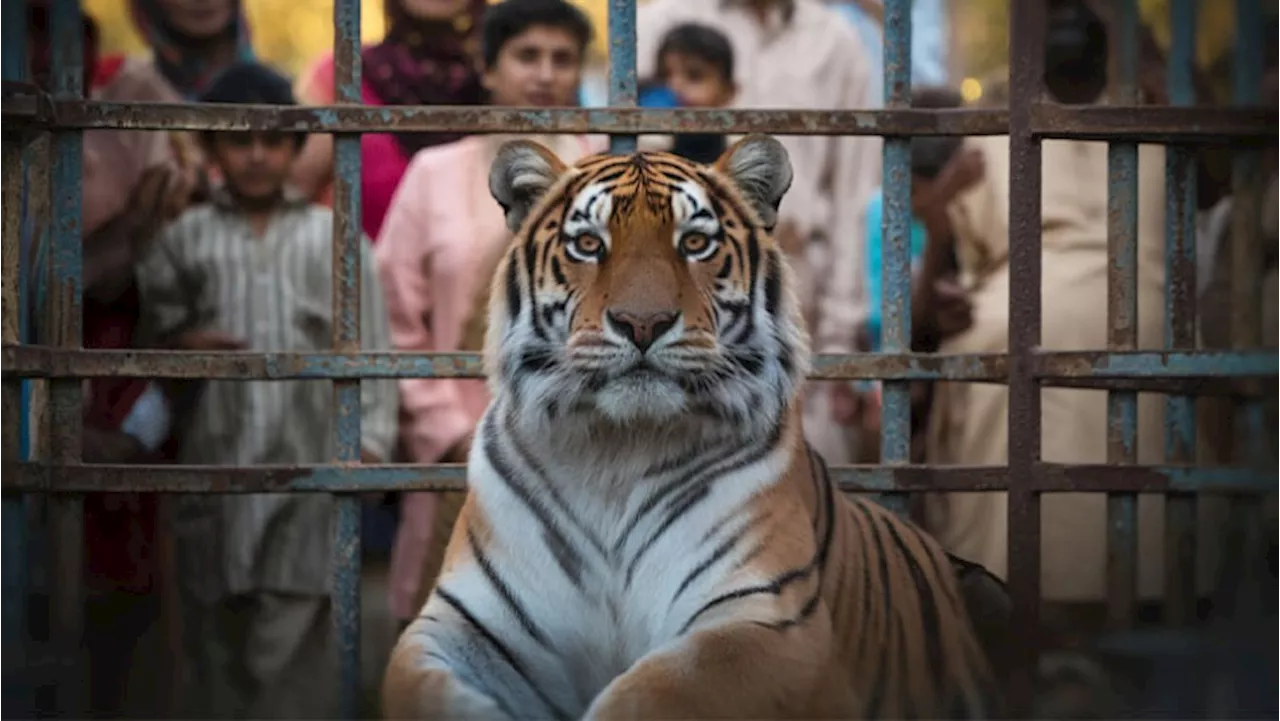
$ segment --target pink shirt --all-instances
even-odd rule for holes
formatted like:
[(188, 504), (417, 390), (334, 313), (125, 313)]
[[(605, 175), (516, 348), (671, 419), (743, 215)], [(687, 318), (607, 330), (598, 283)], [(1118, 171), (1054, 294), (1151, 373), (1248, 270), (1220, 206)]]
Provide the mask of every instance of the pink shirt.
[[(464, 347), (465, 333), (479, 307), (499, 259), (512, 240), (501, 209), (489, 192), (488, 174), (495, 151), (508, 136), (473, 136), (456, 142), (426, 149), (414, 155), (393, 197), (374, 253), (386, 298), (393, 346), (399, 351), (432, 352), (479, 351), (477, 347)], [(490, 401), (487, 387), (482, 379), (402, 379), (400, 385), (402, 443), (415, 463), (434, 463), (473, 429)], [(400, 526), (392, 553), (390, 601), (394, 616), (411, 619), (429, 545), (434, 507), (428, 493), (405, 494)], [(602, 140), (570, 136), (533, 138), (552, 148), (567, 165), (605, 146)]]
[[(396, 189), (409, 164), (409, 160), (392, 134), (364, 134), (361, 141), (361, 175), (362, 229), (376, 243)], [(321, 57), (298, 81), (296, 90), (300, 101), (313, 104), (335, 104), (334, 66), (332, 53)], [(361, 83), (362, 102), (366, 105), (379, 106), (386, 105), (374, 92), (368, 83)], [(330, 189), (326, 189), (321, 200), (327, 204), (330, 200)]]

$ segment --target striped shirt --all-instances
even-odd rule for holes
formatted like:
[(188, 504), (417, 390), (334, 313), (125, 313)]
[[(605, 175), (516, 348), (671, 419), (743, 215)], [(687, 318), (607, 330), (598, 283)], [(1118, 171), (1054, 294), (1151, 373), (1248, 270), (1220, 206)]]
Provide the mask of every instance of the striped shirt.
[[(332, 211), (290, 196), (272, 216), (260, 237), (223, 192), (211, 203), (191, 208), (161, 233), (136, 271), (142, 302), (142, 337), (147, 345), (158, 345), (186, 330), (217, 330), (239, 339), (252, 351), (324, 351), (332, 346)], [(329, 587), (332, 502), (327, 494), (258, 494), (184, 497), (177, 505), (175, 523), (181, 584), (210, 602), (223, 594), (259, 590), (299, 593), (325, 593)], [(225, 381), (206, 381), (189, 413), (178, 421), (183, 429), (180, 463), (218, 465), (306, 464), (331, 462), (335, 450), (331, 383), (327, 381)], [(395, 381), (363, 381), (361, 387), (363, 449), (388, 460), (396, 430), (398, 403)], [(366, 350), (391, 348), (384, 300), (367, 238), (361, 248), (361, 347)]]

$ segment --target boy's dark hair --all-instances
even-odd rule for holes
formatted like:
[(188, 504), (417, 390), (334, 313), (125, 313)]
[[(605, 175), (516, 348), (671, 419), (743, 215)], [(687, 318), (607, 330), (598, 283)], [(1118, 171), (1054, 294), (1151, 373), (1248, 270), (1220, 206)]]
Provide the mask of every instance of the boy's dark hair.
[(577, 39), (580, 52), (584, 53), (594, 37), (590, 21), (580, 9), (564, 0), (505, 0), (489, 6), (485, 13), (482, 28), (482, 60), (486, 69), (494, 67), (502, 48), (513, 38), (534, 26), (545, 26), (565, 30)]
[[(261, 104), (276, 105), (297, 105), (290, 81), (266, 65), (254, 62), (239, 62), (222, 71), (197, 99), (204, 103)], [(295, 143), (300, 149), (306, 139), (306, 133), (294, 133)], [(207, 144), (218, 131), (205, 131), (204, 138)]]
[[(925, 136), (912, 138), (910, 142), (911, 152), (911, 170), (913, 175), (930, 179), (935, 179), (962, 144), (962, 138), (953, 136)], [(912, 90), (911, 104), (912, 108), (935, 109), (960, 108), (963, 104), (963, 98), (957, 89), (945, 86), (924, 86)]]
[(709, 26), (695, 23), (685, 23), (672, 28), (663, 38), (658, 49), (658, 62), (660, 67), (663, 58), (670, 53), (680, 54), (696, 58), (711, 65), (721, 76), (724, 81), (730, 83), (734, 82), (734, 55), (732, 46), (729, 40), (723, 33)]

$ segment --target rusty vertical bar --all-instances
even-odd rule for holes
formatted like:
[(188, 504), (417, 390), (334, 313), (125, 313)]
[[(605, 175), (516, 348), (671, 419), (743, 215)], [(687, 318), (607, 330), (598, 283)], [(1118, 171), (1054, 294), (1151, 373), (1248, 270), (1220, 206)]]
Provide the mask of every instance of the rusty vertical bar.
[(1010, 154), (1009, 245), (1010, 288), (1009, 315), (1008, 509), (1008, 584), (1013, 602), (1012, 619), (1014, 637), (1024, 640), (1015, 647), (1010, 682), (1010, 716), (1023, 718), (1030, 713), (1039, 649), (1039, 633), (1041, 544), (1039, 495), (1033, 490), (1041, 446), (1041, 413), (1040, 388), (1034, 375), (1034, 351), (1041, 339), (1041, 207), (1042, 169), (1040, 143), (1032, 132), (1032, 107), (1041, 94), (1044, 63), (1047, 0), (1019, 0), (1010, 4), (1010, 51), (1009, 150)]
[[(9, 674), (25, 670), (27, 654), (27, 546), (26, 499), (6, 495), (3, 499), (3, 601), (3, 656), (8, 670), (3, 689), (3, 704), (15, 716), (34, 715), (26, 688), (9, 682)], [(3, 226), (0, 237), (3, 248), (3, 341), (7, 344), (26, 340), (25, 328), (26, 306), (22, 274), (23, 186), (24, 172), (22, 138), (11, 130), (3, 139)], [(26, 460), (28, 380), (5, 382), (3, 388), (3, 457)], [(1, 7), (3, 34), (3, 80), (23, 80), (26, 54), (26, 3), (22, 0), (10, 0)]]
[[(1261, 287), (1263, 263), (1261, 221), (1263, 183), (1261, 154), (1252, 149), (1241, 149), (1234, 159), (1232, 177), (1232, 219), (1230, 243), (1231, 273), (1231, 339), (1233, 349), (1256, 349), (1262, 346)], [(1215, 599), (1215, 616), (1219, 611), (1228, 619), (1256, 619), (1260, 617), (1257, 564), (1246, 562), (1261, 550), (1261, 544), (1254, 545), (1250, 542), (1260, 535), (1264, 510), (1261, 498), (1233, 497), (1230, 501), (1228, 532), (1220, 578), (1228, 584)], [(1260, 0), (1237, 0), (1233, 72), (1233, 103), (1241, 107), (1260, 103), (1262, 64), (1262, 12)], [(1269, 459), (1265, 434), (1265, 400), (1247, 399), (1240, 404), (1234, 424), (1236, 445), (1233, 451), (1234, 460), (1243, 462), (1262, 473), (1274, 474), (1274, 459)]]
[[(909, 352), (911, 345), (910, 233), (911, 194), (910, 138), (902, 136), (884, 137), (883, 160), (882, 279), (881, 315), (882, 319), (882, 350), (887, 353)], [(911, 100), (911, 0), (887, 0), (885, 4), (883, 56), (883, 87), (885, 108), (909, 108)], [(884, 381), (881, 427), (881, 462), (888, 464), (907, 463), (910, 459), (910, 406), (909, 383), (900, 381)], [(907, 498), (900, 494), (883, 497), (880, 501), (897, 512), (906, 512)]]
[[(1197, 168), (1194, 148), (1184, 145), (1170, 145), (1166, 151), (1165, 349), (1190, 350), (1196, 347), (1196, 262)], [(1196, 613), (1197, 589), (1196, 565), (1197, 501), (1195, 494), (1169, 493), (1166, 505), (1165, 547), (1165, 595), (1166, 621), (1173, 625), (1189, 625)], [(1167, 88), (1172, 106), (1190, 106), (1196, 102), (1192, 72), (1195, 55), (1195, 27), (1199, 6), (1198, 0), (1173, 0), (1170, 8), (1172, 33)], [(1189, 464), (1194, 462), (1196, 442), (1195, 398), (1191, 396), (1169, 396), (1166, 401), (1165, 455), (1167, 463)]]
[[(78, 131), (56, 131), (53, 137), (52, 178), (52, 285), (49, 291), (50, 345), (78, 349), (81, 344), (81, 219), (82, 133)], [(58, 714), (72, 717), (83, 715), (81, 644), (83, 633), (84, 586), (83, 567), (83, 497), (71, 495), (49, 499), (53, 575), (50, 620), (55, 649), (69, 663), (57, 686)], [(55, 0), (52, 9), (52, 95), (57, 99), (78, 99), (83, 95), (83, 23), (78, 0)], [(74, 464), (81, 462), (82, 396), (80, 379), (58, 379), (50, 383), (50, 448), (54, 461)]]
[[(334, 137), (333, 314), (333, 349), (338, 352), (358, 352), (360, 347), (361, 225), (361, 140), (359, 134), (339, 134)], [(339, 675), (339, 707), (342, 718), (353, 719), (359, 716), (360, 678), (360, 645), (361, 507), (358, 495), (349, 494), (334, 496), (333, 590), (332, 607)], [(361, 103), (360, 0), (334, 0), (334, 39), (335, 95), (338, 103)], [(361, 401), (359, 380), (334, 380), (333, 384), (334, 422), (334, 461), (353, 464), (361, 459)]]
[[(626, 108), (635, 107), (637, 103), (636, 58), (636, 0), (609, 0), (608, 11), (608, 78), (609, 82), (608, 101), (611, 108)], [(625, 154), (635, 152), (637, 148), (637, 137), (633, 135), (612, 135), (610, 139), (610, 153)]]
[[(1136, 349), (1138, 337), (1137, 267), (1138, 199), (1138, 145), (1132, 142), (1113, 142), (1108, 145), (1108, 349), (1127, 351)], [(1113, 493), (1107, 496), (1107, 556), (1108, 622), (1112, 628), (1124, 628), (1132, 622), (1136, 603), (1137, 545), (1137, 493)], [(1108, 391), (1107, 462), (1115, 464), (1136, 463), (1137, 443), (1137, 393), (1133, 391)], [(1119, 0), (1116, 37), (1118, 44), (1115, 102), (1130, 105), (1137, 104), (1137, 0)]]

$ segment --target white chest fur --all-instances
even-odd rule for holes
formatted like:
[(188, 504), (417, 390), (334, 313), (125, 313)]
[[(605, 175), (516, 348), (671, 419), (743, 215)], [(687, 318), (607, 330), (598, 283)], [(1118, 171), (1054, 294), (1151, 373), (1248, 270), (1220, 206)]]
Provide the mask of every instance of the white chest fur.
[[(519, 665), (518, 673), (492, 673), (474, 663), (472, 682), (516, 708), (553, 705), (548, 711), (578, 716), (610, 681), (648, 653), (675, 639), (701, 607), (730, 587), (754, 581), (736, 566), (752, 548), (743, 540), (749, 499), (782, 476), (790, 458), (779, 444), (727, 444), (689, 449), (664, 463), (593, 463), (589, 455), (535, 453), (528, 444), (502, 442), (486, 435), (483, 423), (470, 460), (470, 481), (485, 520), (484, 538), (470, 539), (469, 561), (455, 565), (441, 581), (424, 614), (457, 614), (457, 604), (505, 648), (496, 654), (502, 665)], [(467, 663), (468, 653), (459, 651), (451, 663)], [(460, 635), (451, 643), (466, 644)]]

